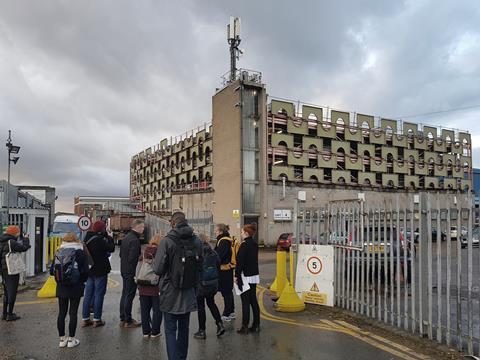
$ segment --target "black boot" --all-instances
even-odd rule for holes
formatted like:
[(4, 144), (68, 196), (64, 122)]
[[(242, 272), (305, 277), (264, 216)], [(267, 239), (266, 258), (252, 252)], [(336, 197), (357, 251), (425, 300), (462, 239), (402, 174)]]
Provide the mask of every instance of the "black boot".
[(11, 314), (7, 314), (6, 321), (16, 321), (22, 318), (18, 316), (14, 313)]
[(194, 334), (194, 338), (204, 340), (206, 339), (206, 334), (204, 330), (199, 330), (198, 332)]
[(250, 333), (259, 333), (260, 331), (260, 327), (258, 326), (253, 325), (253, 326), (248, 329)]
[(239, 334), (243, 334), (242, 335), (248, 334), (249, 331), (247, 326), (242, 326), (241, 328), (237, 330), (238, 335)]
[(220, 320), (218, 323), (217, 321), (217, 334), (216, 332), (217, 337), (218, 337), (222, 336), (225, 332), (225, 329), (223, 324)]

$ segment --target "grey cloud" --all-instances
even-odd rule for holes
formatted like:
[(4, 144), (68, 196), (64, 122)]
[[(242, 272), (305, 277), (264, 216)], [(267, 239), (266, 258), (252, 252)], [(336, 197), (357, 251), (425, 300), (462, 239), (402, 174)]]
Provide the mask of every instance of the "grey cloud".
[[(55, 0), (29, 3), (5, 0), (0, 3), (0, 138), (9, 127), (14, 130), (15, 141), (22, 145), (22, 160), (14, 169), (14, 182), (51, 184), (59, 189), (61, 207), (68, 208), (74, 195), (90, 193), (115, 195), (128, 194), (129, 162), (132, 155), (164, 138), (182, 133), (211, 120), (211, 97), (229, 63), (224, 29), (230, 15), (242, 16), (242, 46), (246, 51), (239, 66), (262, 71), (271, 95), (377, 115), (394, 116), (420, 113), (480, 103), (480, 67), (477, 60), (480, 53), (479, 9), (475, 0), (454, 2), (416, 1), (304, 1), (300, 3), (285, 1), (125, 1), (66, 2)], [(475, 136), (480, 130), (476, 123), (480, 109), (415, 118), (414, 121), (469, 129)], [(5, 159), (0, 158), (0, 176), (5, 176)]]

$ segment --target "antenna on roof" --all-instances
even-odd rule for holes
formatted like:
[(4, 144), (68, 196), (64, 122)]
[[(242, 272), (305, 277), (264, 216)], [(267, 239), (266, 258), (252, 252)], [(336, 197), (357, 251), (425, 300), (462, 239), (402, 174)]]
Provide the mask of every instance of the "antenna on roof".
[(227, 39), (230, 46), (230, 82), (234, 81), (236, 77), (236, 73), (237, 69), (236, 66), (236, 62), (239, 58), (239, 57), (242, 52), (238, 47), (241, 41), (240, 36), (240, 30), (241, 22), (240, 18), (231, 16), (229, 24), (227, 26)]

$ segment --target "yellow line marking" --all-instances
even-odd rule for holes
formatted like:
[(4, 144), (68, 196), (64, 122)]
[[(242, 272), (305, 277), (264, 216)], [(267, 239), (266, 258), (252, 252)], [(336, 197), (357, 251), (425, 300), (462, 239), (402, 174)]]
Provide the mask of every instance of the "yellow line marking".
[(109, 277), (107, 281), (108, 281), (108, 288), (114, 288), (119, 286), (119, 282), (116, 281)]
[(394, 347), (413, 356), (415, 356), (421, 359), (429, 359), (429, 357), (421, 354), (419, 354), (407, 347), (380, 336), (361, 329), (347, 322), (340, 320), (334, 321), (342, 326), (343, 326), (366, 335), (374, 339)]
[[(398, 357), (405, 360), (413, 360), (424, 359), (416, 354), (406, 354), (393, 349), (382, 343), (372, 339), (369, 335), (356, 332), (350, 329), (325, 320), (324, 323), (329, 325), (312, 324), (302, 323), (295, 320), (276, 316), (269, 313), (264, 306), (263, 297), (266, 289), (262, 287), (259, 287), (259, 305), (261, 312), (263, 318), (270, 321), (280, 323), (323, 330), (344, 333), (367, 343), (373, 346)], [(413, 355), (413, 357), (408, 355)]]
[(19, 301), (14, 304), (17, 305), (30, 305), (41, 304), (45, 304), (56, 303), (58, 299), (54, 298), (49, 298), (51, 299), (43, 299), (27, 301)]

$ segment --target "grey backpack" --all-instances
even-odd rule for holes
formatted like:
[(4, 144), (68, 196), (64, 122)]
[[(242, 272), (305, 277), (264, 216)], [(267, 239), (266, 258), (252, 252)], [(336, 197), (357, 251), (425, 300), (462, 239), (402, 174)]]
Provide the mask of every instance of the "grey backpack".
[(138, 285), (151, 286), (155, 286), (159, 284), (159, 276), (154, 272), (153, 265), (153, 258), (146, 258), (145, 251), (142, 258), (142, 261), (139, 261), (137, 265), (136, 270), (135, 280)]

